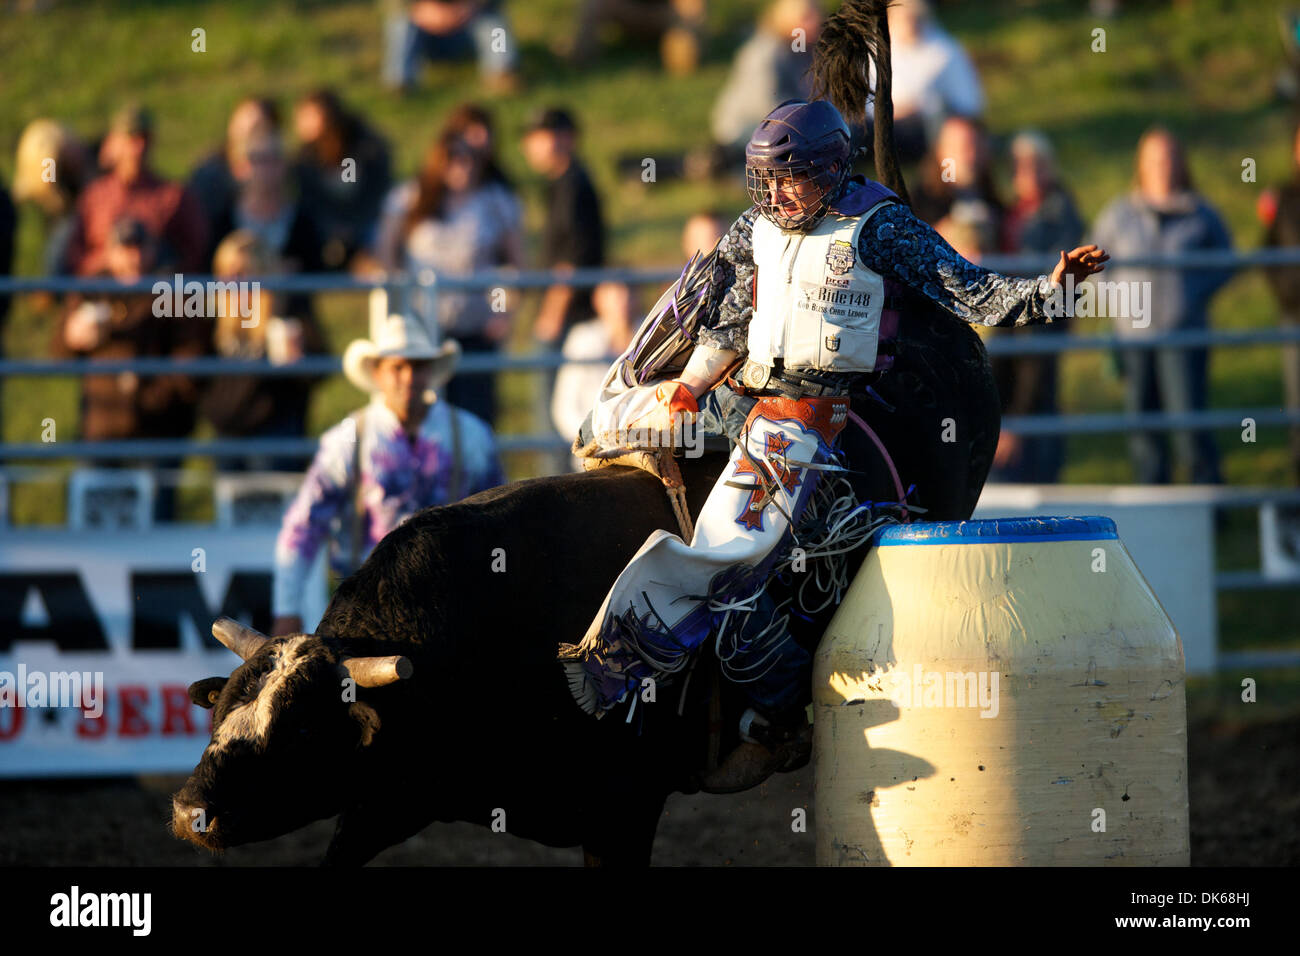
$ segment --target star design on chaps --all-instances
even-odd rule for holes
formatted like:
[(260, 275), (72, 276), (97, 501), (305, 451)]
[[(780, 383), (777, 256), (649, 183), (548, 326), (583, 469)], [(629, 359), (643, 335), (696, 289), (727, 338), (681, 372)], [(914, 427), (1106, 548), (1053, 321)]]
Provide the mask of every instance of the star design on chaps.
[[(792, 491), (799, 484), (800, 468), (787, 468), (783, 461), (787, 451), (793, 443), (792, 439), (787, 438), (782, 431), (764, 435), (765, 443), (764, 456), (778, 475), (787, 491)], [(770, 477), (759, 472), (749, 457), (744, 457), (737, 464), (732, 476), (751, 475), (764, 479)]]
[[(755, 476), (762, 484), (751, 491), (736, 521), (748, 530), (763, 531), (762, 517), (763, 503), (766, 498), (766, 489), (762, 486), (772, 480), (769, 475), (761, 473), (747, 456), (737, 463), (733, 476), (746, 474)], [(794, 442), (780, 431), (764, 434), (764, 457), (788, 494), (797, 488), (801, 478), (801, 469), (787, 467), (784, 463), (785, 454)]]
[(777, 475), (786, 491), (793, 492), (800, 482), (800, 468), (790, 468), (785, 464), (786, 452), (794, 442), (785, 436), (784, 432), (768, 433), (765, 437), (765, 456)]

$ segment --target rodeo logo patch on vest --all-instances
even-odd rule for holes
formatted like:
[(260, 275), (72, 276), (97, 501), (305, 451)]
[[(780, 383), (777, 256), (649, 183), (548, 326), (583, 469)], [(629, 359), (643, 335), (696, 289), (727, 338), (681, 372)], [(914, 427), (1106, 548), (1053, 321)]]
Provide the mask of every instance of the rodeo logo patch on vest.
[(855, 250), (850, 242), (839, 240), (834, 240), (830, 242), (825, 261), (829, 269), (826, 279), (826, 284), (841, 287), (849, 287), (851, 280), (847, 277), (855, 265)]

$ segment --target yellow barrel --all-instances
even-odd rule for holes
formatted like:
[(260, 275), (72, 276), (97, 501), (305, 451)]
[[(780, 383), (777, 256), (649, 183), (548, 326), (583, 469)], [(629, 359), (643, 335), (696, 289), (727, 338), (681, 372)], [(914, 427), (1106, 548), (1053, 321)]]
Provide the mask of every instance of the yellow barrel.
[(817, 861), (824, 865), (1189, 865), (1184, 659), (1181, 643), (1170, 620), (1117, 535), (1113, 521), (1103, 517), (1045, 517), (897, 525), (882, 531), (818, 646), (814, 666), (814, 746)]

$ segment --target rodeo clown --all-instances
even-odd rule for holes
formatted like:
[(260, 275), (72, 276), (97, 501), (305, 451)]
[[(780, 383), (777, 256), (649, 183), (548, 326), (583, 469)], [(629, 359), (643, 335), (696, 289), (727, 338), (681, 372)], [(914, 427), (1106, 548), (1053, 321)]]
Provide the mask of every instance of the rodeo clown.
[[(850, 173), (850, 130), (832, 103), (788, 101), (771, 112), (755, 131), (746, 149), (746, 183), (753, 204), (718, 243), (702, 298), (717, 298), (717, 308), (701, 310), (694, 348), (679, 375), (668, 380), (629, 383), (612, 369), (590, 420), (593, 444), (616, 447), (620, 436), (648, 429), (670, 435), (699, 412), (702, 396), (715, 401), (734, 445), (729, 463), (701, 509), (690, 544), (668, 531), (655, 531), (619, 575), (582, 642), (559, 649), (578, 704), (598, 716), (636, 694), (645, 679), (679, 671), (692, 651), (715, 635), (725, 674), (744, 684), (752, 704), (741, 720), (741, 743), (703, 783), (706, 791), (727, 792), (751, 786), (778, 769), (792, 769), (806, 761), (811, 739), (801, 696), (811, 659), (777, 618), (757, 633), (736, 623), (774, 569), (823, 472), (837, 467), (837, 440), (848, 421), (850, 388), (887, 363), (880, 350), (887, 283), (908, 286), (968, 322), (992, 325), (1050, 322), (1046, 301), (1068, 272), (1078, 281), (1101, 269), (1107, 254), (1093, 245), (1063, 253), (1051, 276), (1015, 280), (967, 262), (886, 187)], [(645, 341), (645, 325), (621, 363)]]

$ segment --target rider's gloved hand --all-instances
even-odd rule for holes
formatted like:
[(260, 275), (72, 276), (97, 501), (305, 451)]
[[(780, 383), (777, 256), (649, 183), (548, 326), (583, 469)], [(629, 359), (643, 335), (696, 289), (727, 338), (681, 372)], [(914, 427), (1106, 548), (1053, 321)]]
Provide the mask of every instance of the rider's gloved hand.
[(661, 384), (656, 391), (656, 398), (666, 406), (670, 419), (679, 414), (693, 415), (697, 414), (699, 410), (697, 401), (687, 386), (679, 380), (673, 380)]
[(660, 383), (651, 394), (647, 388), (643, 400), (636, 405), (638, 417), (630, 418), (625, 435), (616, 442), (634, 448), (657, 448), (672, 447), (684, 428), (694, 424), (698, 410), (698, 404), (688, 386), (681, 381), (673, 380)]

